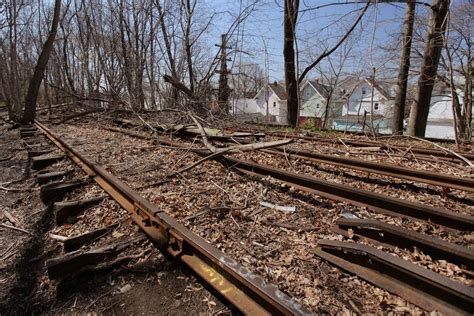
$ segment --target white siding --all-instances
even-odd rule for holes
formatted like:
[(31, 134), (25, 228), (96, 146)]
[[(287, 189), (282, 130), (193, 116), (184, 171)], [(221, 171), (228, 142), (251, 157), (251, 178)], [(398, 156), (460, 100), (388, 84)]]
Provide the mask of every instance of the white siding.
[(251, 114), (258, 113), (260, 112), (258, 106), (258, 105), (255, 99), (243, 98), (239, 99), (237, 99), (232, 101), (231, 106), (232, 104), (231, 114), (237, 114), (235, 115), (244, 114)]
[[(362, 82), (356, 87), (350, 97), (349, 96), (348, 104), (344, 105), (343, 115), (363, 115), (365, 110), (366, 111), (371, 114), (371, 85), (366, 82)], [(391, 116), (392, 101), (388, 101), (374, 88), (374, 95), (373, 99), (374, 105), (374, 115)]]
[[(271, 116), (272, 121), (282, 124), (286, 124), (287, 120), (286, 116), (287, 112), (286, 101), (281, 101), (277, 95), (269, 88), (268, 95), (268, 115)], [(256, 101), (259, 112), (266, 116), (267, 114), (267, 102), (265, 96), (265, 91), (261, 91)]]
[[(433, 95), (431, 99), (429, 115), (427, 120), (448, 119), (453, 119), (453, 115), (451, 97), (450, 95), (437, 94), (439, 95)], [(462, 102), (462, 99), (459, 101)]]
[(303, 89), (301, 95), (301, 102), (300, 117), (320, 117), (324, 116), (326, 100), (318, 93), (315, 90), (310, 84), (306, 84)]

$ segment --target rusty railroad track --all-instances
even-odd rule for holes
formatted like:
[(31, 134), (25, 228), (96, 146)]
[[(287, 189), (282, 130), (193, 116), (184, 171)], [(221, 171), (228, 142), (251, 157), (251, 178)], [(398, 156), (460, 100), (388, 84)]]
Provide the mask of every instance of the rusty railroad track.
[[(362, 159), (348, 158), (335, 155), (318, 153), (313, 151), (278, 147), (270, 149), (262, 149), (259, 151), (269, 154), (284, 156), (288, 155), (292, 157), (305, 160), (314, 163), (322, 163), (334, 166), (375, 174), (422, 183), (441, 187), (449, 189), (459, 190), (474, 193), (474, 178), (461, 177), (448, 175), (437, 172), (427, 171), (404, 167), (386, 163), (373, 162)], [(221, 140), (225, 142), (229, 141), (229, 137), (216, 137), (217, 140)], [(239, 139), (239, 143), (246, 143), (245, 139)], [(189, 134), (182, 133), (185, 139)], [(189, 135), (190, 136), (196, 136), (195, 134)]]
[(183, 263), (193, 271), (222, 297), (238, 310), (243, 313), (249, 315), (298, 315), (311, 314), (306, 308), (274, 286), (266, 283), (262, 278), (242, 266), (236, 261), (216, 248), (142, 197), (135, 191), (103, 168), (87, 158), (79, 152), (40, 122), (36, 122), (35, 126), (70, 159), (76, 164), (92, 179), (128, 212), (133, 220), (158, 247)]
[[(373, 247), (357, 243), (320, 240), (318, 249), (313, 249), (313, 253), (344, 270), (354, 274), (369, 282), (401, 297), (426, 310), (438, 310), (448, 314), (462, 315), (467, 314), (474, 309), (474, 292), (472, 288), (394, 256), (389, 255)], [(453, 212), (417, 203), (410, 202), (302, 175), (222, 155), (218, 160), (229, 167), (251, 176), (264, 177), (269, 176), (303, 191), (330, 199), (340, 201), (367, 208), (386, 215), (412, 218), (438, 224), (450, 230), (474, 231), (474, 217)], [(368, 219), (346, 219), (342, 218), (335, 223), (333, 231), (348, 237), (348, 229), (353, 230), (354, 240), (369, 240), (379, 245), (409, 249), (420, 249), (434, 258), (443, 260), (464, 266), (472, 271), (474, 256), (469, 248), (444, 241), (444, 240), (403, 228)], [(184, 146), (163, 138), (116, 128), (104, 128), (111, 131), (120, 132), (130, 136), (153, 141), (164, 145), (185, 148)], [(207, 149), (192, 149), (195, 153), (205, 156), (212, 153)]]
[[(403, 152), (407, 151), (424, 156), (441, 158), (455, 160), (459, 160), (459, 158), (447, 152), (440, 150), (418, 147), (403, 145), (390, 145), (390, 148), (397, 149)], [(265, 131), (265, 135), (287, 138), (298, 139), (305, 142), (313, 143), (325, 143), (334, 144), (341, 141), (338, 139), (333, 139), (325, 137), (296, 135), (289, 133)], [(354, 147), (375, 147), (386, 148), (388, 144), (380, 142), (362, 140), (346, 139), (340, 139), (345, 144)], [(460, 152), (461, 155), (470, 160), (474, 160), (474, 154), (469, 152)], [(241, 129), (236, 130), (234, 129), (230, 129), (234, 131), (245, 132), (251, 132), (251, 130)]]
[[(131, 217), (156, 245), (186, 265), (237, 309), (246, 314), (309, 314), (308, 310), (273, 286), (266, 284), (259, 276), (255, 275), (168, 215), (158, 209), (117, 178), (84, 156), (41, 123), (36, 123), (37, 128), (83, 170), (128, 212)], [(314, 254), (343, 269), (358, 276), (427, 310), (438, 310), (448, 314), (469, 314), (474, 308), (474, 292), (470, 287), (364, 244), (349, 242), (337, 242), (320, 240), (318, 248), (312, 250)], [(248, 175), (260, 177), (271, 177), (308, 193), (370, 209), (387, 215), (413, 218), (438, 224), (453, 230), (474, 231), (474, 217), (468, 216), (420, 204), (415, 204), (366, 191), (353, 188), (221, 155), (218, 160), (229, 167)], [(469, 249), (423, 234), (368, 219), (340, 219), (335, 224), (334, 231), (343, 235), (352, 230), (356, 240), (362, 239), (385, 245), (409, 249), (416, 247), (433, 257), (455, 263), (472, 270), (473, 256)], [(113, 131), (175, 147), (182, 146), (164, 138), (113, 128), (107, 128)], [(195, 153), (205, 156), (210, 154), (209, 150), (195, 149)]]
[[(376, 212), (392, 216), (398, 216), (422, 220), (437, 224), (448, 228), (463, 231), (474, 231), (474, 216), (465, 215), (419, 203), (406, 201), (402, 199), (389, 197), (385, 195), (332, 182), (276, 168), (226, 156), (221, 156), (216, 159), (235, 169), (252, 176), (264, 177), (268, 176), (295, 187), (305, 192), (318, 195), (322, 197), (355, 205), (360, 207), (364, 207)], [(109, 127), (105, 129), (126, 134), (130, 136), (148, 140), (153, 140), (167, 146), (186, 148), (184, 146), (161, 137), (157, 137), (140, 134), (132, 131)], [(212, 153), (208, 149), (192, 149), (191, 151), (204, 156)]]

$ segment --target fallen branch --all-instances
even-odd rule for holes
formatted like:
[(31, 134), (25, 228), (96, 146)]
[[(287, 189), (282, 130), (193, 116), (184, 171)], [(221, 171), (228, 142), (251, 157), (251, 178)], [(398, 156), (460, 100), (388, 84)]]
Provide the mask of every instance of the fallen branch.
[(215, 152), (199, 160), (191, 165), (181, 169), (166, 176), (165, 179), (169, 179), (177, 175), (187, 171), (191, 169), (204, 162), (222, 155), (229, 151), (228, 150), (224, 150), (224, 151)]
[(35, 236), (32, 233), (26, 230), (16, 227), (6, 224), (2, 224), (4, 223), (0, 224), (0, 226), (6, 228), (21, 232), (22, 232), (31, 236)]
[(409, 138), (425, 142), (430, 144), (443, 150), (444, 151), (449, 153), (455, 156), (466, 163), (470, 168), (474, 167), (474, 163), (473, 165), (468, 159), (456, 152), (440, 145), (425, 139), (413, 136), (408, 136)]
[(202, 139), (202, 140), (205, 145), (210, 151), (214, 153), (218, 151), (216, 147), (211, 144), (208, 139), (207, 134), (205, 130), (201, 124), (193, 115), (189, 113), (190, 118), (192, 119), (197, 126), (200, 132)]
[(260, 205), (268, 208), (273, 209), (280, 211), (284, 213), (290, 214), (295, 212), (296, 211), (296, 207), (294, 206), (282, 206), (278, 205), (263, 201), (262, 202), (261, 200)]
[(34, 190), (34, 188), (28, 188), (24, 189), (18, 188), (9, 188), (2, 186), (0, 186), (0, 190), (3, 190), (9, 192), (30, 192)]
[(18, 221), (6, 210), (4, 210), (4, 214), (7, 219), (14, 225), (16, 226), (18, 225)]
[(92, 108), (94, 109), (87, 110), (83, 112), (72, 114), (66, 117), (57, 123), (58, 124), (62, 124), (70, 120), (90, 114), (96, 113), (104, 111), (104, 109), (98, 108)]

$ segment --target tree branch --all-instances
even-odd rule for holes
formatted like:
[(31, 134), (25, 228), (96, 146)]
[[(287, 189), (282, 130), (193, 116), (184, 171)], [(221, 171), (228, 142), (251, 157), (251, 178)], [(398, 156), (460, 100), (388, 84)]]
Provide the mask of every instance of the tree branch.
[(335, 46), (329, 50), (325, 50), (316, 60), (307, 67), (303, 71), (298, 79), (298, 82), (301, 83), (304, 79), (308, 72), (313, 69), (316, 65), (320, 63), (320, 61), (334, 52), (349, 36), (361, 20), (363, 16), (367, 10), (371, 2), (367, 2), (366, 6), (364, 7), (354, 23), (351, 27)]

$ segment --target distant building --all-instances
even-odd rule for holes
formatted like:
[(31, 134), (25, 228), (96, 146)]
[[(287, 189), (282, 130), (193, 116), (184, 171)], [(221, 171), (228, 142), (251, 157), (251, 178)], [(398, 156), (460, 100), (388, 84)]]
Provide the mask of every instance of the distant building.
[[(301, 90), (300, 97), (301, 101), (299, 117), (299, 125), (309, 125), (320, 128), (322, 127), (330, 92), (330, 87), (322, 84), (317, 80), (307, 80), (301, 85), (300, 90)], [(328, 108), (328, 118), (341, 115), (341, 107), (336, 105), (337, 103), (331, 101)], [(332, 100), (338, 99), (337, 93), (333, 93)]]
[(260, 113), (256, 100), (253, 98), (239, 98), (241, 99), (236, 99), (232, 101), (231, 102), (231, 114), (237, 115), (248, 114)]
[[(454, 117), (452, 105), (452, 100), (450, 87), (444, 82), (440, 80), (436, 80), (433, 89), (425, 134), (426, 137), (443, 138), (455, 139), (454, 124)], [(462, 105), (464, 92), (463, 89), (457, 88), (456, 90), (459, 97), (459, 101)], [(455, 81), (458, 87), (462, 87), (464, 78), (459, 77), (455, 77)]]
[(342, 105), (341, 116), (334, 119), (332, 125), (334, 129), (338, 130), (359, 131), (363, 130), (363, 125), (370, 126), (371, 119), (373, 119), (375, 130), (380, 133), (391, 133), (390, 124), (393, 108), (395, 92), (395, 85), (387, 81), (376, 80), (373, 85), (371, 79), (358, 79), (353, 77), (349, 77), (341, 82), (340, 86), (342, 97), (338, 100)]
[(273, 123), (281, 124), (283, 125), (288, 124), (287, 115), (287, 95), (286, 90), (284, 85), (275, 81), (274, 83), (266, 85), (262, 88), (260, 90), (255, 97), (259, 112), (263, 114), (267, 119), (268, 117), (268, 122)]

